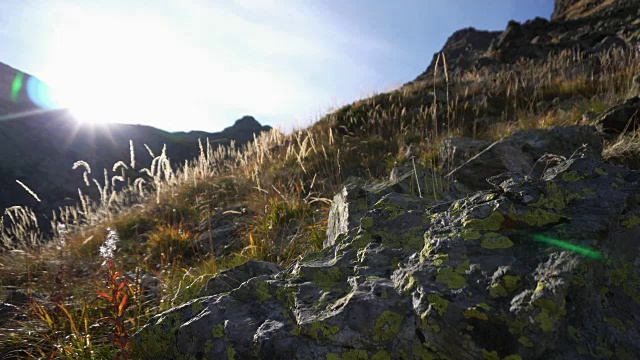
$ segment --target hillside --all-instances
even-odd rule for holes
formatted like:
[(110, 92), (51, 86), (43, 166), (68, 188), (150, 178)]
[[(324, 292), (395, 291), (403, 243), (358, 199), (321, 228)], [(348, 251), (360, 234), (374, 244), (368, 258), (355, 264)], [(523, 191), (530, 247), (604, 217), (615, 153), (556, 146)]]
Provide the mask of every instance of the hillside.
[[(105, 168), (111, 178), (114, 174), (112, 167), (118, 161), (123, 160), (130, 165), (130, 140), (134, 147), (134, 160), (139, 164), (150, 164), (152, 159), (162, 152), (163, 146), (167, 146), (166, 155), (174, 167), (199, 155), (200, 151), (198, 140), (207, 146), (207, 138), (211, 147), (229, 146), (232, 139), (238, 146), (253, 140), (253, 136), (270, 130), (270, 126), (262, 126), (250, 116), (237, 120), (235, 124), (217, 133), (198, 131), (171, 133), (148, 126), (121, 124), (100, 124), (82, 123), (73, 118), (68, 111), (42, 108), (28, 96), (27, 87), (23, 85), (12, 100), (10, 88), (0, 91), (0, 149), (2, 155), (0, 159), (0, 209), (16, 206), (29, 206), (50, 220), (52, 211), (79, 203), (78, 188), (95, 199), (99, 194), (93, 183), (86, 185), (83, 179), (83, 169), (72, 171), (72, 167), (76, 161), (84, 161), (91, 166), (92, 173), (87, 176), (103, 182)], [(22, 74), (22, 83), (39, 82), (36, 78), (0, 63), (0, 77), (3, 85), (11, 84), (18, 74)], [(17, 179), (34, 191), (41, 201), (39, 202), (20, 186)], [(129, 177), (138, 172), (142, 167), (128, 170)], [(48, 227), (48, 221), (43, 218), (40, 225)], [(150, 155), (145, 145), (155, 154)]]
[[(510, 22), (502, 32), (462, 29), (451, 36), (423, 73), (397, 90), (358, 101), (331, 112), (306, 129), (287, 135), (270, 131), (239, 148), (208, 149), (176, 172), (153, 173), (145, 188), (123, 187), (113, 201), (98, 199), (92, 206), (69, 209), (50, 244), (35, 247), (29, 240), (32, 228), (27, 210), (16, 210), (1, 233), (3, 241), (22, 245), (0, 255), (0, 288), (6, 298), (0, 309), (0, 346), (5, 358), (49, 358), (214, 359), (532, 359), (635, 358), (640, 351), (640, 246), (640, 136), (640, 3), (633, 1), (589, 1), (557, 0), (551, 21), (538, 18), (522, 23)], [(137, 194), (133, 207), (125, 194)]]

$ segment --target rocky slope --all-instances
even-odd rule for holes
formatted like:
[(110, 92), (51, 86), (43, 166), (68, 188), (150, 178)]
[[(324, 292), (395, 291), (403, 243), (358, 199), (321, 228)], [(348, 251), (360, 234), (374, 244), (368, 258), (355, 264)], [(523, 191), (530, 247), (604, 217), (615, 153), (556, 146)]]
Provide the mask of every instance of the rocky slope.
[[(449, 72), (462, 72), (472, 69), (490, 68), (496, 71), (502, 66), (514, 63), (520, 58), (541, 59), (551, 54), (566, 50), (579, 50), (585, 56), (608, 50), (614, 47), (627, 51), (640, 51), (640, 7), (637, 0), (560, 0), (555, 2), (555, 7), (551, 21), (541, 18), (537, 18), (520, 23), (511, 20), (504, 31), (481, 31), (471, 28), (461, 30), (453, 34), (447, 41), (441, 51), (446, 57)], [(428, 68), (413, 81), (433, 79), (437, 53)], [(439, 65), (442, 74), (442, 61)]]
[[(78, 188), (89, 194), (96, 193), (93, 183), (89, 189), (83, 182), (81, 170), (72, 171), (72, 165), (79, 160), (87, 161), (93, 170), (91, 176), (103, 182), (103, 169), (111, 170), (115, 162), (122, 160), (128, 163), (130, 158), (129, 140), (133, 141), (137, 168), (149, 167), (152, 159), (143, 144), (148, 145), (157, 157), (166, 143), (168, 156), (174, 165), (192, 159), (199, 154), (198, 139), (211, 141), (213, 145), (229, 145), (231, 140), (235, 140), (237, 145), (253, 140), (254, 134), (270, 130), (270, 126), (261, 126), (252, 116), (245, 116), (219, 133), (210, 133), (199, 131), (170, 133), (150, 126), (118, 124), (108, 124), (96, 125), (79, 123), (65, 110), (43, 109), (29, 98), (26, 87), (22, 87), (12, 99), (11, 85), (19, 71), (0, 63), (0, 134), (0, 210), (15, 205), (26, 205), (35, 209), (36, 213), (47, 214), (61, 206), (74, 205), (78, 202)], [(38, 202), (17, 184), (16, 180), (21, 181), (33, 190), (42, 201)], [(22, 74), (23, 84), (35, 79), (27, 74)]]
[[(154, 317), (134, 336), (133, 357), (145, 359), (199, 358), (256, 359), (562, 359), (605, 358), (634, 359), (640, 351), (640, 213), (640, 172), (602, 160), (603, 140), (617, 137), (626, 128), (640, 126), (640, 92), (589, 120), (590, 124), (521, 131), (492, 143), (465, 138), (446, 140), (439, 153), (452, 153), (443, 191), (432, 197), (418, 196), (438, 176), (432, 169), (401, 167), (387, 180), (370, 183), (350, 177), (333, 200), (323, 251), (304, 257), (285, 270), (270, 264), (252, 261), (211, 278), (197, 298)], [(600, 2), (588, 12), (576, 11), (585, 1), (556, 1), (554, 20), (535, 19), (521, 24), (511, 22), (505, 31), (495, 33), (464, 29), (453, 35), (443, 49), (453, 72), (481, 66), (496, 72), (522, 57), (539, 57), (576, 46), (587, 54), (618, 47), (623, 51), (637, 51), (640, 4), (632, 1)], [(433, 77), (433, 64), (417, 81)]]
[[(446, 196), (458, 199), (449, 201), (420, 198), (411, 190), (414, 176), (399, 176), (399, 180), (363, 187), (354, 178), (334, 200), (334, 204), (349, 204), (332, 208), (330, 223), (334, 238), (321, 253), (311, 255), (283, 271), (254, 261), (211, 279), (199, 298), (155, 317), (136, 336), (134, 356), (147, 359), (185, 358), (364, 359), (527, 359), (531, 358), (558, 359), (592, 357), (630, 359), (640, 351), (640, 296), (639, 247), (635, 241), (640, 235), (640, 172), (600, 162), (600, 139), (592, 127), (573, 126), (522, 132), (502, 141), (514, 145), (508, 152), (519, 158), (531, 157), (534, 165), (543, 163), (538, 173), (528, 176), (519, 165), (495, 159), (495, 143), (466, 163), (495, 164), (487, 170), (486, 189), (463, 196), (462, 187), (453, 186)], [(589, 145), (576, 153), (565, 140), (578, 136)], [(532, 156), (554, 151), (555, 157)], [(420, 170), (421, 176), (429, 176), (429, 170)]]

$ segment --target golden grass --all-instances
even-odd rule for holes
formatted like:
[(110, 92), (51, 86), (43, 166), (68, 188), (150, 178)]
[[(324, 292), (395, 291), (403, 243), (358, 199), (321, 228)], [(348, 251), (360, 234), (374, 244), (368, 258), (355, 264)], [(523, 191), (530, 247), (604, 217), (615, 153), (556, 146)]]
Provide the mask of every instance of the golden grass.
[[(466, 136), (493, 141), (521, 129), (575, 123), (586, 110), (600, 111), (624, 96), (630, 87), (632, 74), (640, 73), (640, 56), (614, 51), (587, 59), (573, 52), (564, 52), (543, 61), (524, 61), (497, 73), (481, 70), (454, 75), (444, 71), (446, 59), (442, 57), (433, 80), (419, 82), (361, 100), (330, 113), (308, 127), (287, 135), (274, 130), (241, 147), (220, 147), (205, 140), (200, 143), (200, 155), (177, 169), (171, 167), (164, 148), (145, 169), (136, 163), (132, 143), (130, 158), (100, 172), (97, 180), (89, 164), (79, 161), (73, 167), (81, 172), (87, 186), (95, 186), (100, 196), (96, 199), (88, 198), (88, 189), (79, 190), (79, 205), (58, 211), (53, 218), (54, 239), (41, 246), (44, 237), (36, 227), (35, 216), (28, 208), (5, 209), (0, 235), (5, 250), (0, 256), (0, 296), (17, 287), (33, 295), (35, 302), (26, 312), (27, 317), (3, 325), (0, 350), (24, 357), (82, 358), (89, 351), (111, 357), (120, 349), (111, 341), (109, 328), (97, 321), (107, 311), (95, 303), (96, 291), (105, 291), (103, 259), (98, 254), (107, 237), (106, 228), (114, 228), (120, 237), (110, 270), (138, 278), (144, 275), (158, 278), (158, 299), (154, 302), (144, 301), (136, 281), (131, 281), (132, 296), (126, 314), (128, 331), (134, 331), (152, 315), (194, 297), (212, 274), (252, 258), (288, 265), (300, 257), (322, 247), (331, 199), (349, 175), (363, 176), (371, 180), (388, 176), (391, 169), (404, 163), (439, 170), (438, 147), (449, 136)], [(199, 224), (231, 206), (241, 205), (249, 216), (236, 235), (242, 242), (237, 251), (216, 259), (211, 252), (193, 249), (191, 244), (201, 233), (213, 230)], [(443, 178), (435, 175), (430, 183), (419, 184), (422, 195), (437, 198), (448, 185)], [(610, 145), (605, 152), (615, 153), (638, 140), (634, 138)], [(416, 158), (409, 163), (404, 149), (411, 145)], [(124, 170), (136, 170), (142, 175), (132, 180)], [(571, 104), (570, 100), (577, 95), (581, 97)]]

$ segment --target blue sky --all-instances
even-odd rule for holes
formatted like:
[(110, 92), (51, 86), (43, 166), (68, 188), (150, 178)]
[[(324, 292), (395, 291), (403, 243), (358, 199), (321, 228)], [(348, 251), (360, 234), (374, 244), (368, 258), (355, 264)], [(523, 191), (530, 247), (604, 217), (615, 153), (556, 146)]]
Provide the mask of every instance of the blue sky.
[(549, 18), (553, 8), (553, 0), (252, 0), (94, 0), (1, 0), (0, 8), (0, 61), (36, 76), (48, 83), (82, 121), (105, 121), (146, 124), (170, 131), (193, 130), (219, 131), (244, 115), (252, 115), (262, 123), (287, 129), (308, 125), (329, 109), (377, 92), (387, 91), (412, 80), (428, 66), (432, 57), (454, 31), (468, 26), (491, 30), (503, 30), (510, 19), (521, 21), (539, 16)]

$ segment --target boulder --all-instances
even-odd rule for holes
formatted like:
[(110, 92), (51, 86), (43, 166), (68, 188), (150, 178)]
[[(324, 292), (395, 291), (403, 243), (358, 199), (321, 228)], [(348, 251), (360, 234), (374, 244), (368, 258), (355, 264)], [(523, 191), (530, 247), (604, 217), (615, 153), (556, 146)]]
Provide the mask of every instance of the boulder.
[(447, 138), (439, 148), (439, 157), (441, 166), (443, 169), (450, 170), (454, 169), (458, 167), (475, 155), (488, 147), (492, 143), (488, 141), (475, 139), (467, 137), (462, 137), (458, 138)]
[(223, 209), (215, 209), (213, 213), (206, 219), (202, 221), (198, 228), (199, 236), (194, 242), (193, 247), (201, 254), (207, 254), (211, 252), (212, 246), (215, 257), (220, 257), (228, 255), (240, 249), (241, 245), (238, 235), (238, 230), (248, 219), (249, 215), (246, 211), (244, 205), (236, 205)]
[[(471, 191), (486, 190), (492, 188), (491, 184), (487, 183), (486, 179), (504, 173), (509, 173), (527, 175), (534, 175), (532, 171), (536, 162), (546, 154), (552, 154), (569, 158), (580, 150), (584, 150), (583, 155), (596, 159), (600, 159), (602, 148), (601, 139), (592, 127), (584, 126), (565, 126), (542, 129), (533, 129), (521, 131), (495, 142), (460, 166), (447, 174), (447, 178), (455, 180)], [(582, 149), (583, 144), (587, 144), (586, 148)]]
[(426, 207), (416, 195), (386, 194), (360, 219), (358, 230), (340, 237), (334, 245), (304, 258), (280, 273), (239, 280), (222, 293), (195, 299), (154, 317), (133, 338), (131, 357), (141, 359), (203, 358), (271, 359), (390, 359), (395, 358), (440, 359), (577, 359), (591, 356), (603, 358), (633, 358), (640, 350), (640, 249), (637, 240), (640, 236), (640, 173), (599, 161), (595, 157), (569, 158), (546, 170), (539, 179), (517, 176), (504, 178), (499, 189), (477, 192), (455, 201), (436, 203)]
[(605, 111), (592, 122), (592, 125), (602, 133), (610, 137), (616, 136), (626, 131), (635, 131), (640, 123), (640, 96), (636, 96), (628, 99), (621, 103), (611, 107)]
[(267, 262), (253, 260), (249, 260), (243, 264), (224, 271), (208, 280), (207, 284), (200, 290), (201, 296), (208, 296), (215, 295), (230, 291), (238, 287), (243, 283), (255, 277), (266, 275), (272, 275), (280, 272), (281, 270), (277, 265)]

